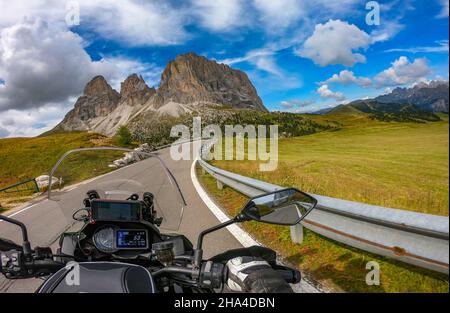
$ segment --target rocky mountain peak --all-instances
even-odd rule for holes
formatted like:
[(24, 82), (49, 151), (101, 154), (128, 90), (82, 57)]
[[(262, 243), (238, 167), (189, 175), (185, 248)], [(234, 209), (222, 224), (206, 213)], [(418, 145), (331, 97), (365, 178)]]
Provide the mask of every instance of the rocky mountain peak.
[(389, 93), (376, 97), (375, 100), (384, 103), (403, 103), (412, 104), (425, 111), (432, 112), (443, 112), (448, 113), (449, 109), (449, 86), (448, 81), (432, 81), (428, 83), (420, 83), (411, 88), (400, 87), (396, 88)]
[(263, 111), (267, 111), (248, 77), (244, 72), (231, 68), (227, 65), (218, 63), (193, 53), (187, 53), (177, 56), (174, 60), (169, 62), (162, 74), (161, 79), (160, 86), (155, 97), (155, 102), (158, 107), (169, 102), (187, 104), (197, 102), (204, 102), (222, 105), (228, 105), (237, 108), (248, 108)]
[(142, 76), (135, 74), (131, 74), (133, 75), (128, 76), (125, 81), (121, 83), (121, 85), (120, 94), (122, 98), (126, 98), (134, 94), (139, 92), (152, 93), (154, 94), (156, 92), (154, 88), (149, 88), (142, 77)]
[(117, 92), (111, 87), (103, 76), (99, 75), (93, 78), (90, 82), (88, 82), (84, 89), (84, 95), (89, 96), (99, 96), (105, 94), (113, 94), (113, 93), (117, 94)]

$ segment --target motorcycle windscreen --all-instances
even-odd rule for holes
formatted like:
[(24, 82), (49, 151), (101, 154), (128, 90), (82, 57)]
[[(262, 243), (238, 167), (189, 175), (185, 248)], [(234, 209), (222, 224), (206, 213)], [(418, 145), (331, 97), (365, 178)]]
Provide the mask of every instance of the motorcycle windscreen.
[(161, 159), (155, 154), (139, 152), (127, 149), (117, 148), (90, 148), (73, 150), (65, 154), (55, 165), (50, 173), (50, 185), (47, 198), (57, 204), (67, 221), (67, 228), (75, 223), (72, 215), (78, 210), (84, 207), (83, 200), (88, 197), (88, 192), (96, 191), (101, 199), (122, 200), (127, 200), (133, 195), (137, 195), (142, 201), (144, 193), (151, 193), (153, 197), (154, 208), (157, 213), (157, 217), (162, 217), (161, 229), (174, 231), (178, 230), (182, 219), (185, 202), (183, 196), (173, 175)]

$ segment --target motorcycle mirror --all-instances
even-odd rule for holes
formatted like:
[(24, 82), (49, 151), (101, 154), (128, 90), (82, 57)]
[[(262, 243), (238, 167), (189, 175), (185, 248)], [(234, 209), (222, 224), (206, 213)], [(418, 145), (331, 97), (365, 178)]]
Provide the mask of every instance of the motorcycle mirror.
[(23, 241), (22, 247), (23, 253), (27, 258), (31, 256), (32, 251), (30, 243), (28, 240), (28, 235), (26, 225), (21, 222), (11, 218), (1, 215), (0, 216), (0, 220), (2, 220), (11, 224), (13, 224), (21, 228)]
[(241, 213), (246, 219), (266, 223), (282, 225), (293, 225), (297, 224), (306, 217), (306, 216), (317, 204), (317, 200), (309, 195), (294, 188), (288, 188), (252, 198), (243, 209)]
[(88, 222), (90, 219), (90, 209), (88, 208), (77, 209), (73, 214), (72, 217), (75, 221), (84, 222)]

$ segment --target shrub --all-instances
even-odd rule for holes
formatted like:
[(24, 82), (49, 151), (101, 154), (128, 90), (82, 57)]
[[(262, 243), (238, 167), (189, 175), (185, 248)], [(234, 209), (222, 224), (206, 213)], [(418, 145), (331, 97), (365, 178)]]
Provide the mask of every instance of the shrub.
[(132, 141), (132, 135), (128, 128), (125, 126), (121, 126), (114, 137), (114, 143), (119, 146), (125, 147), (131, 145)]

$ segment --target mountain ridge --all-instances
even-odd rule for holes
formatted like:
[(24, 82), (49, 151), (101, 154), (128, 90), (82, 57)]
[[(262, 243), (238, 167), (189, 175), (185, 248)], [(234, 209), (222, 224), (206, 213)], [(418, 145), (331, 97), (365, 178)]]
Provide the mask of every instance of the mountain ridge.
[(51, 132), (60, 131), (88, 130), (98, 132), (109, 136), (113, 135), (120, 125), (125, 125), (131, 120), (144, 113), (148, 114), (170, 116), (177, 116), (194, 112), (205, 106), (212, 107), (228, 106), (238, 109), (249, 109), (257, 111), (268, 112), (251, 81), (244, 72), (216, 62), (191, 52), (179, 55), (173, 60), (169, 62), (161, 75), (161, 82), (158, 88), (147, 86), (142, 76), (135, 74), (129, 75), (121, 84), (120, 93), (111, 87), (103, 76), (95, 76), (86, 86), (83, 93), (77, 100), (72, 110), (68, 112), (64, 118)]

